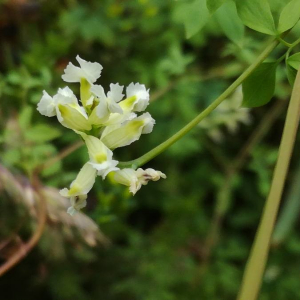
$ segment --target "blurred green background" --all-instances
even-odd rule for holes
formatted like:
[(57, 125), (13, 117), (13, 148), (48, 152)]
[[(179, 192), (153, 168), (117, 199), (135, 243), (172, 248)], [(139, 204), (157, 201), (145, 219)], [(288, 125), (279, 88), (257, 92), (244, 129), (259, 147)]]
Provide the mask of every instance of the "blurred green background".
[[(275, 96), (270, 103), (258, 109), (239, 109), (242, 98), (241, 91), (237, 90), (232, 97), (189, 134), (147, 165), (165, 173), (168, 178), (145, 186), (133, 198), (124, 187), (98, 179), (88, 199), (88, 206), (84, 211), (94, 222), (80, 214), (72, 220), (58, 202), (62, 199), (49, 196), (47, 226), (37, 247), (19, 264), (0, 279), (0, 299), (111, 300), (154, 300), (235, 299), (244, 267), (268, 191), (282, 131), (287, 102), (291, 91), (283, 66), (278, 69)], [(76, 134), (60, 125), (57, 121), (37, 114), (36, 107), (44, 89), (52, 95), (65, 84), (60, 77), (69, 60), (75, 63), (76, 54), (87, 60), (100, 62), (104, 68), (99, 83), (107, 88), (109, 84), (118, 82), (125, 86), (132, 82), (140, 82), (150, 88), (151, 103), (148, 109), (156, 121), (153, 133), (144, 136), (137, 142), (116, 152), (117, 159), (124, 161), (136, 158), (168, 138), (214, 100), (251, 62), (263, 46), (264, 37), (248, 29), (238, 42), (229, 38), (221, 19), (214, 16), (200, 33), (186, 40), (184, 25), (188, 18), (197, 23), (197, 18), (186, 13), (185, 6), (190, 1), (132, 0), (69, 0), (59, 1), (1, 0), (0, 5), (0, 198), (0, 262), (4, 263), (31, 235), (36, 225), (36, 207), (30, 200), (26, 201), (21, 197), (32, 199), (32, 191), (28, 180), (35, 168), (78, 141)], [(289, 176), (279, 224), (277, 228), (260, 298), (266, 300), (300, 299), (300, 240), (298, 216), (300, 192), (299, 140), (298, 138)], [(41, 179), (45, 186), (53, 187), (53, 191), (69, 185), (88, 158), (85, 147), (81, 147), (42, 172)], [(300, 28), (294, 28), (290, 38), (299, 36)], [(281, 45), (274, 53), (278, 56), (284, 53)]]

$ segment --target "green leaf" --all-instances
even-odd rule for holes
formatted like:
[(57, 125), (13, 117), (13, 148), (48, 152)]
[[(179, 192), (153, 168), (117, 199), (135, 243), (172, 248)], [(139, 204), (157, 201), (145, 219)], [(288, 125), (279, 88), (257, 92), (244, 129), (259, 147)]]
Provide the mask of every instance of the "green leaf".
[(277, 62), (268, 62), (260, 65), (243, 83), (243, 93), (244, 97), (243, 101), (242, 106), (247, 107), (256, 107), (261, 106), (269, 102), (274, 94), (275, 86)]
[(278, 27), (278, 32), (281, 33), (286, 31), (294, 26), (298, 21), (300, 17), (300, 0), (293, 0), (287, 4), (282, 11), (280, 15)]
[(278, 12), (280, 13), (283, 9), (291, 0), (271, 0), (267, 1), (269, 2), (271, 9), (272, 13)]
[(20, 127), (24, 131), (28, 128), (31, 122), (31, 121), (33, 110), (31, 106), (25, 106), (21, 111), (18, 119)]
[(254, 30), (267, 34), (271, 35), (275, 35), (276, 33), (274, 20), (271, 11), (270, 6), (267, 0), (236, 0), (237, 10), (239, 15), (245, 25)]
[(286, 62), (286, 71), (288, 80), (291, 86), (293, 86), (297, 74), (297, 70), (300, 66), (300, 53), (297, 53), (287, 58), (286, 59), (285, 64)]
[(240, 44), (243, 39), (244, 35), (244, 26), (242, 22), (237, 13), (236, 6), (234, 2), (230, 1), (221, 6), (216, 12), (215, 14), (221, 28), (227, 37), (233, 42), (237, 44)]
[(295, 85), (294, 84), (297, 73), (297, 72), (298, 71), (293, 68), (287, 63), (286, 64), (286, 69), (288, 80), (291, 86)]
[(12, 166), (18, 164), (21, 160), (21, 153), (20, 149), (9, 149), (11, 150), (4, 152), (5, 153), (1, 154), (1, 158), (6, 165), (8, 165)]
[(288, 64), (295, 69), (298, 70), (300, 66), (300, 52), (298, 53), (297, 53), (291, 56), (287, 59)]
[(186, 3), (180, 4), (177, 8), (176, 19), (184, 24), (187, 38), (190, 38), (201, 30), (205, 25), (209, 19), (210, 15), (206, 5), (206, 0), (196, 0), (191, 3)]
[(208, 9), (211, 14), (213, 13), (227, 1), (225, 0), (206, 0), (206, 4)]
[(25, 138), (30, 141), (34, 142), (43, 143), (54, 139), (60, 136), (61, 134), (60, 130), (57, 130), (59, 129), (53, 127), (49, 127), (48, 125), (43, 124), (39, 124), (37, 125), (36, 125), (25, 132)]

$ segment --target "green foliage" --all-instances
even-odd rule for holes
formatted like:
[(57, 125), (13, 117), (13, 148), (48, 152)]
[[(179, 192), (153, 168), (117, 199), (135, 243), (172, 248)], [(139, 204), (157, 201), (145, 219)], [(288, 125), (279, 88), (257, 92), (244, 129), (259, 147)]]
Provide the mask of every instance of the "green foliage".
[(292, 87), (294, 85), (295, 77), (296, 79), (297, 70), (296, 70), (293, 68), (286, 62), (286, 71), (288, 79), (289, 82)]
[(206, 0), (207, 7), (210, 13), (213, 13), (227, 1), (228, 0)]
[(300, 65), (300, 53), (297, 53), (288, 57), (287, 62), (290, 66), (297, 70), (299, 69)]
[(270, 6), (268, 0), (236, 0), (237, 10), (239, 15), (245, 25), (259, 32), (271, 35), (275, 35), (276, 33), (274, 20), (272, 15)]
[(221, 28), (224, 32), (224, 33), (230, 40), (238, 45), (242, 45), (242, 44), (244, 37), (244, 26), (239, 17), (237, 13), (236, 6), (231, 0), (230, 2), (226, 3), (219, 8), (216, 13), (216, 16)]
[(287, 77), (288, 77), (288, 80), (291, 86), (293, 86), (296, 76), (298, 70), (300, 65), (300, 57), (299, 53), (293, 54), (295, 55), (290, 56), (287, 54), (285, 61)]
[(209, 19), (210, 14), (206, 5), (206, 0), (194, 0), (194, 1), (186, 3), (179, 4), (177, 8), (176, 19), (184, 24), (186, 32), (186, 38), (190, 38), (201, 30), (206, 24)]
[[(0, 290), (7, 299), (113, 300), (160, 299), (192, 300), (197, 299), (224, 300), (235, 299), (242, 274), (268, 189), (277, 153), (279, 139), (278, 132), (282, 132), (284, 109), (266, 134), (246, 158), (231, 187), (230, 204), (214, 246), (206, 258), (206, 246), (218, 194), (222, 189), (228, 172), (257, 126), (272, 108), (271, 104), (248, 112), (251, 122), (244, 122), (245, 118), (239, 119), (239, 131), (232, 131), (229, 125), (241, 115), (228, 109), (234, 99), (230, 97), (224, 108), (216, 111), (214, 128), (223, 136), (219, 141), (212, 139), (208, 129), (200, 126), (153, 161), (152, 167), (167, 173), (168, 180), (148, 184), (133, 198), (125, 188), (99, 180), (89, 198), (86, 213), (94, 219), (111, 242), (111, 246), (90, 248), (63, 238), (62, 232), (68, 234), (69, 227), (61, 224), (53, 234), (46, 230), (39, 246), (22, 263), (1, 279)], [(150, 88), (152, 102), (148, 108), (157, 123), (152, 134), (126, 150), (120, 149), (116, 154), (121, 161), (133, 159), (148, 151), (173, 134), (214, 100), (253, 60), (262, 47), (262, 40), (251, 30), (245, 30), (241, 24), (242, 16), (239, 20), (232, 1), (180, 1), (142, 0), (116, 1), (112, 0), (66, 1), (41, 1), (37, 10), (32, 16), (29, 12), (16, 20), (8, 14), (2, 19), (17, 30), (17, 34), (7, 38), (1, 34), (0, 65), (1, 69), (0, 82), (1, 109), (0, 162), (15, 173), (30, 174), (34, 168), (54, 157), (66, 147), (78, 141), (75, 135), (64, 129), (58, 131), (52, 119), (41, 118), (35, 108), (45, 88), (52, 96), (62, 84), (61, 75), (66, 64), (78, 54), (85, 59), (100, 62), (105, 70), (99, 82), (105, 86), (114, 81), (127, 86), (131, 81), (143, 83)], [(273, 251), (263, 287), (261, 299), (268, 300), (299, 299), (299, 231), (295, 228), (284, 245)], [(82, 148), (42, 172), (43, 183), (60, 189), (73, 180), (86, 158), (86, 149)], [(0, 208), (1, 236), (9, 237), (20, 224), (28, 227), (28, 211), (18, 212), (6, 196), (1, 194)], [(271, 97), (269, 80), (274, 74), (273, 63), (267, 63), (267, 69), (255, 79), (263, 93), (250, 85), (249, 100), (260, 105)], [(283, 68), (278, 68), (278, 77), (274, 97), (277, 101), (288, 99), (291, 89), (285, 79)], [(283, 7), (291, 1), (270, 0), (271, 11), (276, 25)], [(269, 15), (263, 20), (250, 21), (270, 31)], [(286, 39), (292, 41), (299, 37), (300, 31), (296, 25)], [(294, 74), (297, 58), (291, 55), (292, 65), (286, 64)], [(284, 52), (281, 45), (271, 56), (276, 59)], [(187, 41), (181, 23), (192, 37)]]
[(278, 26), (278, 32), (281, 33), (286, 31), (293, 27), (299, 20), (300, 16), (300, 0), (292, 0), (284, 7), (280, 15)]
[(62, 135), (59, 129), (52, 127), (50, 127), (44, 124), (38, 124), (28, 129), (25, 133), (25, 138), (32, 142), (41, 143), (48, 142)]
[(276, 75), (276, 71), (278, 64), (277, 62), (266, 62), (259, 66), (243, 83), (243, 93), (244, 97), (242, 105), (246, 107), (256, 107), (264, 105), (270, 101), (274, 93), (275, 87)]

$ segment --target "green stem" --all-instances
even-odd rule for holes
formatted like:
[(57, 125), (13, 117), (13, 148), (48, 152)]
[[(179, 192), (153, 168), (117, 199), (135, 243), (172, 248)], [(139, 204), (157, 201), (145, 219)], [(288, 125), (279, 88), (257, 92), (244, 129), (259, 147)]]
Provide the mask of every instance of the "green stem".
[(278, 37), (278, 39), (280, 42), (280, 43), (289, 48), (293, 45), (287, 42), (283, 39), (280, 37)]
[(299, 198), (300, 192), (300, 164), (299, 164), (293, 181), (286, 198), (287, 198), (285, 203), (282, 209), (282, 213), (280, 215), (276, 224), (272, 238), (272, 246), (277, 246), (283, 243), (283, 241), (287, 238), (289, 233), (291, 232), (295, 225), (297, 221), (299, 216), (300, 204)]
[(134, 160), (126, 162), (120, 162), (118, 166), (122, 168), (130, 167), (135, 168), (139, 167), (143, 165), (164, 151), (185, 135), (192, 129), (202, 120), (206, 117), (234, 91), (245, 80), (268, 56), (272, 51), (280, 42), (276, 39), (272, 39), (268, 44), (264, 50), (256, 59), (229, 87), (212, 103), (203, 111), (190, 122), (180, 130), (167, 140), (162, 143), (153, 149), (142, 156)]
[(263, 214), (256, 235), (246, 267), (243, 278), (238, 298), (238, 300), (253, 300), (257, 299), (261, 285), (269, 251), (271, 238), (275, 222), (279, 207), (288, 168), (294, 144), (299, 122), (300, 114), (300, 71), (298, 71), (289, 105), (283, 133), (280, 145), (278, 157), (275, 169), (269, 194), (265, 205)]

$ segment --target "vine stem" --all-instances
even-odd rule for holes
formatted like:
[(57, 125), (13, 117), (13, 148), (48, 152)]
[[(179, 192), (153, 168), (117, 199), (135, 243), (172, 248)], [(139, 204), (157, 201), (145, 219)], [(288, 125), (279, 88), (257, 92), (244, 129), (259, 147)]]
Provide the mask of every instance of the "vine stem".
[(247, 263), (242, 282), (238, 298), (238, 300), (256, 300), (259, 293), (270, 247), (270, 243), (277, 215), (283, 190), (284, 185), (292, 153), (299, 124), (300, 114), (300, 70), (298, 70), (292, 93), (291, 99), (289, 105), (279, 150), (278, 157), (274, 172), (270, 191), (265, 205), (264, 210)]
[(272, 51), (279, 43), (278, 38), (271, 40), (263, 51), (256, 59), (229, 87), (203, 111), (191, 121), (180, 130), (171, 137), (165, 141), (142, 156), (134, 160), (126, 162), (120, 162), (118, 166), (121, 168), (131, 167), (129, 168), (137, 168), (143, 165), (164, 151), (185, 135), (191, 130), (202, 120), (206, 117), (219, 105), (246, 79), (268, 56)]

